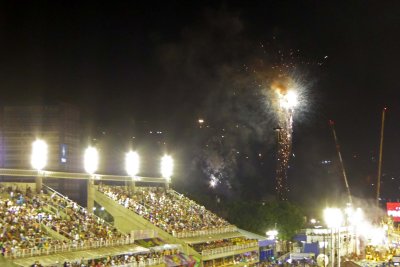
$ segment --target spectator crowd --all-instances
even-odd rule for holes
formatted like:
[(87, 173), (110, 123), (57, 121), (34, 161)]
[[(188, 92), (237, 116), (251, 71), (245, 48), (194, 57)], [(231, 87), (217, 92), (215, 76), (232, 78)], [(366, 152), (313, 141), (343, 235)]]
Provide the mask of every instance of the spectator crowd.
[[(48, 252), (56, 249), (61, 250), (66, 247), (71, 246), (76, 249), (79, 247), (83, 248), (91, 242), (102, 245), (107, 245), (108, 241), (114, 240), (119, 238), (129, 242), (129, 236), (123, 236), (113, 227), (95, 216), (73, 202), (55, 193), (51, 195), (45, 193), (39, 194), (33, 194), (28, 186), (24, 192), (17, 187), (0, 187), (0, 247), (2, 254), (7, 257), (20, 257), (24, 256), (35, 255), (39, 252), (44, 251)], [(48, 233), (50, 227), (65, 238), (57, 238), (51, 237)]]
[[(87, 259), (83, 258), (78, 260), (66, 261), (63, 263), (56, 264), (48, 267), (61, 267), (59, 266), (68, 267), (106, 267), (110, 266), (129, 267), (142, 267), (147, 266), (158, 265), (164, 263), (166, 257), (177, 256), (177, 257), (183, 254), (177, 250), (176, 251), (166, 250), (161, 250), (157, 251), (151, 250), (147, 253), (125, 254), (111, 256), (107, 256), (94, 259)], [(43, 267), (38, 260), (31, 267)]]
[(121, 255), (109, 256), (103, 258), (86, 260), (81, 260), (70, 262), (65, 262), (62, 266), (69, 267), (106, 267), (110, 266), (133, 267), (141, 267), (155, 265), (163, 263), (163, 253), (156, 253), (152, 252), (152, 253), (128, 254)]
[[(49, 253), (61, 251), (65, 248), (83, 249), (91, 247), (93, 243), (104, 245), (116, 245), (110, 241), (119, 240), (132, 241), (129, 235), (123, 235), (114, 227), (67, 198), (51, 190), (36, 194), (28, 187), (24, 191), (16, 187), (4, 187), (0, 187), (0, 248), (4, 256), (13, 258), (37, 255), (41, 253)], [(123, 187), (100, 185), (99, 190), (113, 200), (143, 217), (156, 226), (173, 235), (190, 232), (224, 229), (235, 229), (229, 223), (195, 202), (172, 190), (154, 187), (137, 187), (134, 193), (127, 190)], [(100, 259), (82, 260), (74, 262), (65, 262), (63, 266), (77, 267), (96, 266), (149, 266), (161, 263), (168, 259), (173, 260), (182, 258), (178, 250), (155, 251), (151, 249), (150, 253), (130, 254), (105, 257)], [(257, 241), (241, 237), (236, 237), (192, 245), (197, 252), (209, 252), (241, 246), (248, 246), (257, 245)], [(237, 262), (246, 262), (255, 255), (243, 255), (233, 260)], [(41, 267), (40, 263), (36, 262), (32, 266)]]
[(50, 195), (42, 195), (42, 200), (50, 204), (58, 211), (62, 211), (64, 215), (63, 217), (59, 216), (53, 216), (45, 218), (43, 221), (47, 226), (71, 240), (78, 241), (94, 241), (98, 239), (105, 240), (109, 240), (121, 238), (122, 234), (118, 232), (116, 228), (108, 224), (98, 217), (91, 213), (88, 213), (87, 210), (81, 207), (74, 202), (55, 193)]
[(198, 232), (206, 234), (204, 230), (214, 230), (229, 231), (234, 228), (231, 224), (209, 211), (204, 207), (186, 197), (171, 190), (166, 190), (156, 187), (136, 187), (134, 192), (130, 192), (123, 187), (111, 186), (100, 184), (98, 190), (110, 198), (139, 215), (170, 234), (176, 236), (180, 233), (194, 232)]

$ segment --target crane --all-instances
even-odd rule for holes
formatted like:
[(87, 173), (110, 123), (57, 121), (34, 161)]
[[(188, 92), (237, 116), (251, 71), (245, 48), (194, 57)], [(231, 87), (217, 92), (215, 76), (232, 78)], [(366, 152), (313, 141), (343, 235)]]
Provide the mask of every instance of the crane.
[(349, 202), (351, 206), (353, 204), (350, 189), (348, 182), (346, 173), (342, 157), (339, 144), (336, 133), (334, 125), (334, 121), (330, 120), (329, 121), (329, 122), (333, 135), (339, 159), (345, 184), (347, 191)]
[(380, 138), (379, 158), (378, 168), (377, 185), (376, 203), (379, 208), (380, 192), (381, 179), (382, 161), (382, 155), (384, 136), (384, 132), (385, 118), (385, 114), (387, 109), (385, 106), (382, 111), (381, 131)]

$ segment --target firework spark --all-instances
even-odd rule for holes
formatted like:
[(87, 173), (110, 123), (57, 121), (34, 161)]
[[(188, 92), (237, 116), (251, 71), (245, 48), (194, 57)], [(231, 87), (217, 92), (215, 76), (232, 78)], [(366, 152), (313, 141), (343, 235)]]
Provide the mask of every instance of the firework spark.
[(295, 90), (296, 86), (293, 80), (288, 78), (283, 78), (276, 80), (271, 84), (271, 88), (276, 94), (275, 108), (278, 121), (278, 126), (276, 129), (278, 136), (277, 166), (276, 175), (276, 187), (277, 195), (280, 200), (287, 200), (287, 194), (289, 190), (287, 180), (287, 173), (292, 146), (293, 120), (293, 116), (295, 108), (298, 104), (297, 92)]
[(219, 182), (220, 182), (218, 178), (217, 178), (213, 175), (211, 175), (209, 183), (209, 185), (211, 188), (215, 188)]

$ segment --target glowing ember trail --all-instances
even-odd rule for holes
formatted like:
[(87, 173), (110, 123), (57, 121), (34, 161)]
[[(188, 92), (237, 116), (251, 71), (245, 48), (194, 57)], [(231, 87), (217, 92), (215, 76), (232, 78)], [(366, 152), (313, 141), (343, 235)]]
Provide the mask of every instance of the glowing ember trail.
[(287, 200), (287, 196), (289, 189), (287, 181), (287, 173), (292, 146), (293, 120), (293, 115), (294, 109), (298, 103), (297, 94), (292, 89), (293, 82), (289, 79), (282, 79), (282, 80), (273, 82), (271, 87), (276, 93), (277, 100), (276, 103), (276, 107), (278, 123), (278, 127), (276, 129), (278, 137), (277, 165), (276, 174), (276, 189), (278, 200)]

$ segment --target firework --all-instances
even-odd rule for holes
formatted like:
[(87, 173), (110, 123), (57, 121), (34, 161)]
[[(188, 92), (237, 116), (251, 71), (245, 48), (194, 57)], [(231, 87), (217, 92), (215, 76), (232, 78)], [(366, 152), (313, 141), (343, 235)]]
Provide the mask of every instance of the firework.
[(287, 194), (289, 190), (287, 182), (287, 173), (292, 146), (293, 120), (293, 115), (295, 107), (298, 105), (298, 100), (297, 93), (295, 90), (296, 87), (292, 79), (287, 78), (274, 81), (271, 85), (271, 89), (275, 92), (276, 96), (275, 106), (278, 122), (278, 126), (276, 129), (278, 137), (277, 165), (276, 176), (276, 187), (277, 195), (280, 200), (287, 200)]
[(209, 183), (209, 185), (211, 188), (215, 188), (219, 182), (219, 179), (217, 178), (213, 175), (211, 175)]

